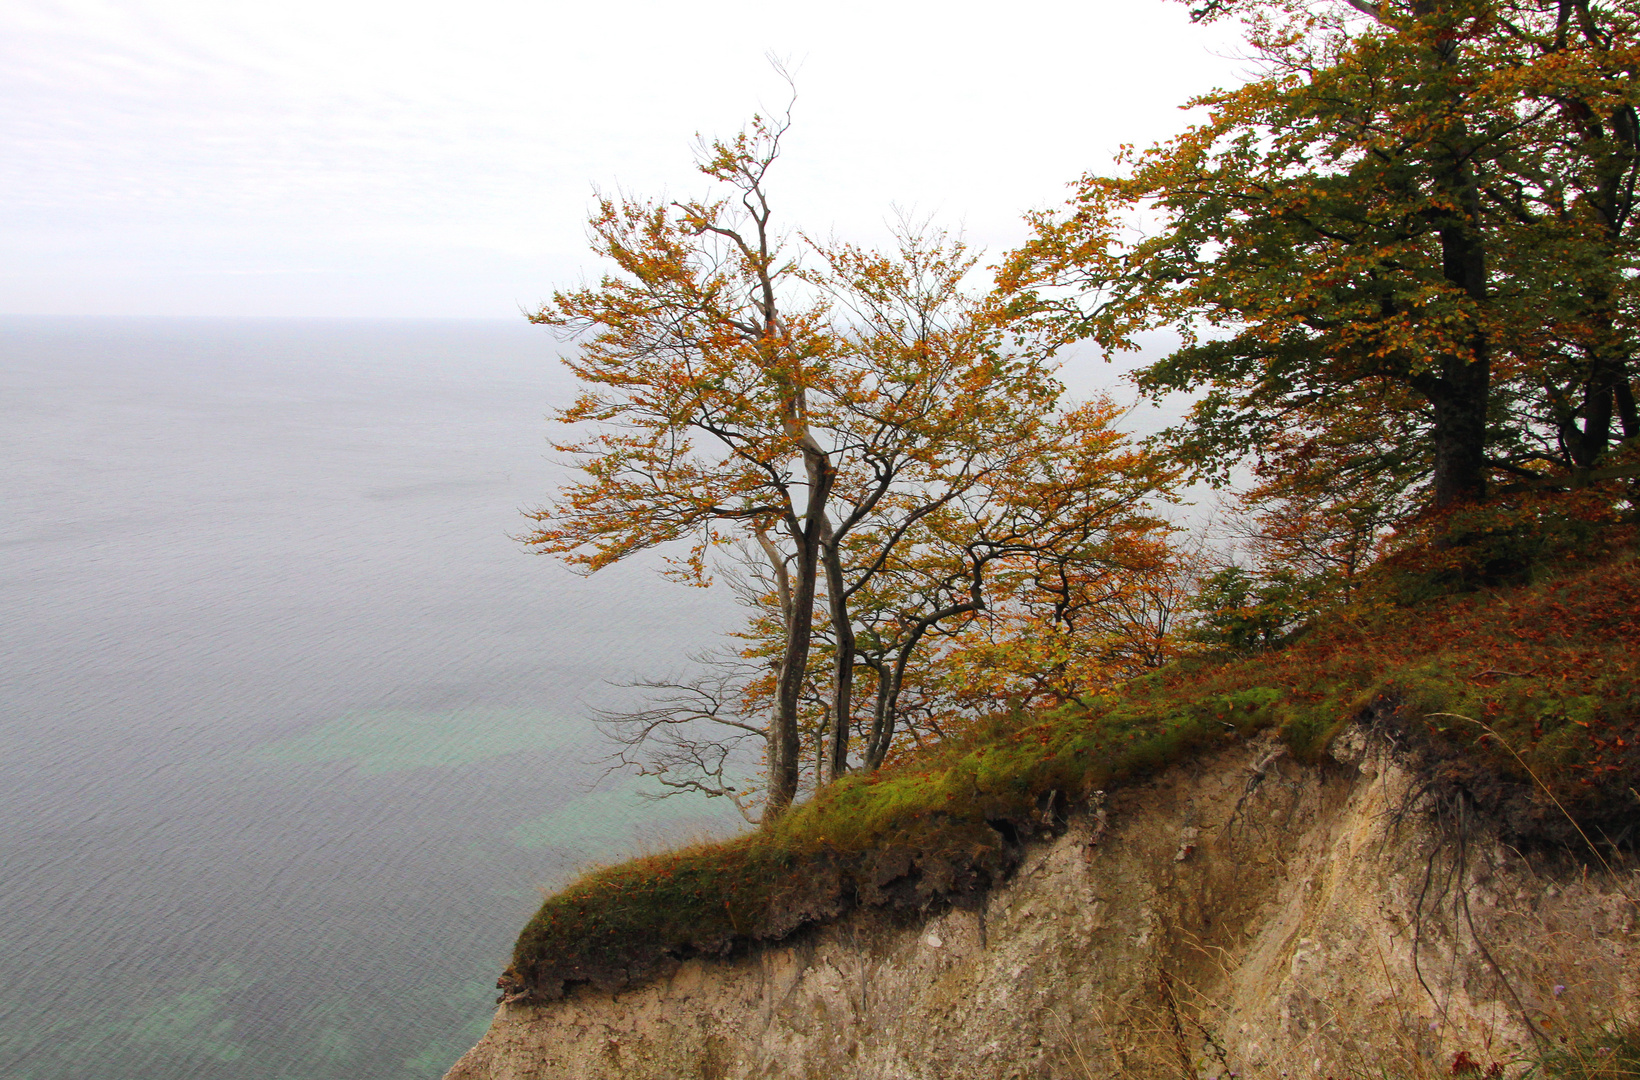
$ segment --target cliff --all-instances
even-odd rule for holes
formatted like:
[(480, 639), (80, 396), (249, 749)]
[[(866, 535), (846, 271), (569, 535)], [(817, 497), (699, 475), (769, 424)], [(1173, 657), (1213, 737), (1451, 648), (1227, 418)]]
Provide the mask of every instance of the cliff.
[(1108, 792), (1083, 792), (1076, 813), (1043, 819), (1044, 831), (1017, 841), (1017, 870), (989, 890), (914, 907), (866, 906), (720, 958), (673, 960), (622, 987), (571, 983), (560, 1000), (523, 997), (501, 1006), (485, 1038), (448, 1072), (446, 1080), (730, 1078), (1081, 1078), (1116, 1074), (1221, 1077), (1482, 1075), (1494, 1062), (1511, 1072), (1548, 1052), (1585, 1053), (1576, 1036), (1635, 1021), (1640, 989), (1635, 870), (1585, 852), (1593, 866), (1570, 859), (1564, 846), (1530, 844), (1442, 780), (1442, 762), (1412, 747), (1380, 711), (1369, 710), (1306, 762), (1269, 731), (1253, 733)]

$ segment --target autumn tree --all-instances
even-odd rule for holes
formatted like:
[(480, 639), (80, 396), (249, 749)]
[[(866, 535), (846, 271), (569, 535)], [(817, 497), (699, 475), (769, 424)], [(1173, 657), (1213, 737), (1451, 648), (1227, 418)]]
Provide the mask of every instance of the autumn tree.
[(1371, 566), (1419, 509), (1418, 481), (1425, 473), (1427, 458), (1418, 452), (1418, 411), (1411, 391), (1381, 382), (1374, 407), (1345, 410), (1314, 423), (1298, 420), (1254, 448), (1246, 470), (1248, 481), (1223, 508), (1209, 531), (1219, 554), (1215, 571), (1202, 573), (1195, 638), (1241, 648), (1271, 644), (1324, 609), (1355, 595)]
[[(966, 287), (977, 261), (961, 241), (938, 230), (901, 221), (895, 250), (880, 253), (844, 243), (815, 246), (821, 267), (810, 278), (839, 312), (838, 346), (825, 425), (839, 470), (822, 539), (832, 672), (826, 768), (833, 779), (849, 769), (855, 668), (863, 665), (877, 675), (875, 736), (868, 737), (858, 763), (872, 769), (881, 763), (893, 728), (891, 704), (910, 653), (929, 630), (983, 607), (977, 576), (993, 556), (965, 560), (913, 585), (904, 568), (928, 555), (928, 538), (956, 530), (965, 541), (979, 523), (967, 507), (994, 498), (1000, 484), (1019, 474), (1022, 461), (1039, 457), (1062, 388), (1041, 356), (1003, 352), (994, 308)], [(906, 633), (892, 661), (874, 627), (890, 605)], [(856, 625), (869, 629), (866, 642), (856, 640)]]
[[(773, 232), (767, 184), (786, 126), (758, 120), (738, 139), (705, 146), (700, 169), (732, 192), (726, 199), (665, 203), (626, 198), (601, 199), (592, 223), (593, 248), (615, 266), (598, 284), (559, 292), (532, 319), (580, 338), (582, 349), (566, 361), (585, 386), (577, 402), (556, 417), (589, 433), (557, 447), (573, 456), (584, 475), (533, 516), (540, 526), (526, 542), (590, 572), (646, 548), (688, 541), (690, 554), (669, 563), (676, 577), (703, 584), (713, 548), (738, 541), (762, 560), (749, 645), (714, 675), (654, 684), (655, 705), (608, 722), (630, 742), (652, 742), (663, 782), (728, 795), (721, 757), (691, 729), (721, 728), (731, 741), (763, 731), (768, 769), (763, 805), (776, 814), (799, 790), (801, 749), (817, 708), (824, 742), (817, 782), (881, 763), (894, 735), (904, 673), (921, 640), (986, 607), (989, 568), (1008, 560), (1063, 557), (1120, 518), (1134, 517), (1165, 474), (1115, 434), (1113, 408), (1061, 410), (1061, 388), (1046, 356), (1004, 349), (997, 307), (969, 286), (977, 262), (959, 238), (905, 221), (886, 252)], [(856, 732), (855, 675), (874, 673), (872, 722)], [(818, 624), (830, 673), (817, 675), (810, 660)], [(901, 634), (882, 633), (889, 611)]]
[[(526, 542), (591, 571), (644, 549), (690, 539), (690, 555), (671, 563), (676, 577), (703, 584), (712, 547), (740, 539), (753, 541), (768, 565), (769, 605), (782, 643), (771, 705), (765, 806), (777, 814), (799, 788), (800, 724), (822, 562), (833, 633), (849, 633), (848, 598), (876, 567), (843, 568), (839, 554), (869, 522), (882, 555), (923, 518), (969, 488), (1025, 424), (1038, 424), (1059, 390), (1043, 361), (999, 354), (994, 320), (960, 286), (975, 263), (958, 240), (906, 225), (889, 254), (774, 233), (766, 181), (786, 126), (757, 120), (745, 135), (704, 147), (700, 169), (735, 193), (728, 198), (678, 203), (603, 198), (591, 224), (595, 250), (617, 268), (594, 286), (560, 292), (531, 319), (581, 337), (583, 349), (566, 361), (587, 389), (557, 420), (592, 427), (589, 437), (557, 446), (576, 458), (586, 477), (532, 516), (542, 525)], [(831, 678), (831, 710), (849, 716), (854, 654), (845, 642)], [(830, 776), (847, 768), (847, 734), (832, 732)], [(668, 692), (695, 701), (701, 687), (672, 686)], [(666, 732), (677, 728), (640, 723), (632, 730)]]
[(1160, 667), (1181, 655), (1180, 629), (1190, 614), (1203, 561), (1194, 545), (1176, 543), (1177, 528), (1157, 518), (1129, 514), (1112, 521), (1091, 542), (1005, 568), (995, 599), (968, 639), (954, 642), (946, 654), (943, 678), (954, 698), (970, 708), (983, 708), (988, 702), (1005, 701), (1018, 708), (1051, 707), (1107, 690)]
[(1634, 389), (1635, 301), (1634, 287), (1636, 185), (1640, 178), (1640, 6), (1630, 2), (1598, 3), (1587, 0), (1558, 0), (1552, 3), (1500, 5), (1480, 28), (1499, 42), (1493, 51), (1510, 72), (1520, 103), (1516, 111), (1541, 111), (1548, 122), (1523, 129), (1532, 139), (1524, 160), (1541, 174), (1499, 196), (1501, 204), (1522, 223), (1549, 235), (1539, 257), (1554, 263), (1549, 279), (1560, 287), (1536, 298), (1541, 325), (1522, 350), (1521, 369), (1541, 393), (1540, 416), (1552, 438), (1544, 441), (1545, 456), (1581, 481), (1626, 471), (1611, 453), (1640, 436)]
[(824, 302), (806, 295), (782, 236), (773, 229), (766, 180), (790, 121), (756, 119), (736, 138), (703, 144), (698, 167), (728, 195), (678, 202), (602, 196), (590, 224), (593, 250), (614, 267), (596, 284), (560, 291), (530, 319), (578, 337), (582, 347), (564, 360), (584, 386), (578, 400), (555, 419), (591, 432), (554, 447), (574, 459), (585, 478), (564, 488), (554, 503), (529, 515), (540, 524), (524, 541), (590, 572), (646, 549), (685, 540), (690, 554), (669, 564), (678, 578), (704, 585), (710, 548), (748, 533), (765, 538), (778, 530), (797, 552), (782, 570), (790, 597), (769, 742), (767, 805), (777, 813), (797, 791), (799, 701), (808, 658), (823, 518), (836, 475), (835, 464), (810, 427), (810, 396), (831, 361), (835, 343)]
[[(832, 671), (846, 647), (858, 691), (840, 711), (836, 695), (813, 703), (818, 720), (844, 733), (848, 766), (875, 770), (903, 743), (925, 744), (1010, 701), (1018, 705), (1059, 703), (1157, 666), (1172, 654), (1170, 632), (1187, 588), (1169, 539), (1172, 529), (1153, 515), (1152, 502), (1167, 492), (1175, 473), (1126, 438), (1117, 426), (1123, 412), (1106, 399), (1080, 406), (1053, 408), (1012, 429), (1012, 437), (972, 447), (960, 484), (921, 492), (903, 504), (921, 511), (909, 522), (901, 506), (862, 519), (839, 547), (837, 577), (848, 591), (816, 624), (816, 655)], [(843, 610), (848, 632), (839, 634), (834, 612)]]
[[(1596, 468), (1637, 433), (1632, 422), (1633, 252), (1630, 238), (1635, 169), (1635, 5), (1527, 0), (1362, 0), (1316, 4), (1291, 0), (1213, 0), (1195, 11), (1199, 18), (1242, 17), (1261, 74), (1244, 85), (1197, 99), (1209, 118), (1173, 141), (1123, 157), (1121, 174), (1083, 176), (1065, 213), (1037, 215), (1035, 238), (1015, 255), (1005, 274), (1021, 325), (1047, 350), (1087, 337), (1108, 349), (1131, 348), (1139, 332), (1171, 327), (1184, 344), (1137, 376), (1148, 392), (1198, 391), (1189, 421), (1168, 435), (1182, 457), (1217, 479), (1253, 452), (1276, 458), (1285, 435), (1346, 425), (1380, 431), (1353, 441), (1360, 455), (1333, 463), (1358, 476), (1392, 466), (1440, 507), (1484, 499), (1493, 476), (1538, 483)], [(1387, 400), (1405, 415), (1386, 427), (1375, 413)], [(1283, 465), (1302, 461), (1305, 439), (1289, 440)]]
[[(807, 276), (838, 313), (835, 352), (812, 421), (838, 470), (822, 529), (824, 651), (832, 664), (825, 774), (829, 780), (856, 766), (874, 770), (883, 763), (899, 727), (899, 705), (913, 659), (928, 637), (951, 639), (993, 603), (993, 569), (1008, 563), (1090, 560), (1099, 536), (1145, 521), (1149, 503), (1173, 478), (1149, 456), (1127, 445), (1115, 426), (1120, 412), (1108, 402), (1070, 410), (1060, 405), (1061, 386), (1041, 356), (1002, 350), (997, 311), (991, 299), (966, 287), (976, 261), (960, 241), (929, 227), (901, 222), (894, 249), (881, 253), (846, 244), (813, 245), (817, 265)], [(870, 683), (871, 698), (857, 711), (854, 690), (857, 672)], [(784, 597), (776, 572), (774, 598)]]

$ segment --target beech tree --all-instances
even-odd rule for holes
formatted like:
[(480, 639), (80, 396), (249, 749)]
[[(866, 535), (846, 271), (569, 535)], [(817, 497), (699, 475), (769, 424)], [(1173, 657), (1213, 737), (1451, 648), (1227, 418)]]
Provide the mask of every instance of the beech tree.
[(1179, 627), (1189, 611), (1201, 565), (1200, 555), (1173, 542), (1174, 527), (1154, 517), (1125, 513), (1098, 534), (1068, 550), (1003, 565), (993, 601), (966, 637), (953, 641), (943, 654), (939, 679), (944, 695), (969, 710), (981, 710), (1002, 700), (1018, 708), (1051, 707), (1105, 691), (1122, 682), (1154, 670), (1180, 655)]
[[(893, 248), (882, 252), (773, 232), (767, 180), (787, 125), (756, 120), (742, 136), (705, 145), (700, 169), (732, 192), (726, 199), (666, 203), (627, 198), (601, 199), (592, 221), (593, 248), (615, 267), (595, 285), (561, 291), (531, 319), (580, 338), (582, 350), (565, 360), (585, 387), (578, 401), (555, 417), (588, 433), (555, 446), (574, 457), (584, 476), (531, 516), (541, 525), (524, 540), (589, 572), (641, 550), (684, 541), (689, 554), (668, 562), (674, 577), (701, 585), (714, 547), (740, 541), (762, 557), (764, 583), (746, 651), (706, 677), (653, 683), (654, 706), (606, 721), (628, 743), (652, 742), (662, 783), (743, 798), (745, 789), (724, 780), (725, 757), (691, 728), (765, 740), (768, 777), (761, 790), (766, 813), (778, 813), (798, 793), (803, 739), (819, 709), (823, 744), (816, 782), (881, 763), (894, 737), (904, 673), (921, 640), (986, 607), (989, 568), (1010, 560), (1061, 557), (1142, 510), (1143, 501), (1169, 477), (1116, 435), (1112, 407), (1065, 410), (1047, 357), (1003, 349), (997, 307), (967, 287), (976, 260), (958, 238), (902, 221)], [(856, 731), (855, 671), (875, 673), (872, 721)], [(830, 673), (818, 675), (810, 662), (818, 624)], [(904, 633), (884, 635), (888, 615)], [(773, 680), (756, 663), (773, 659)]]
[[(1001, 483), (1020, 474), (1021, 462), (1047, 452), (1046, 427), (1062, 389), (1041, 357), (1001, 352), (995, 310), (964, 287), (977, 262), (962, 243), (937, 230), (901, 222), (896, 250), (884, 254), (841, 243), (817, 248), (824, 268), (812, 277), (841, 315), (826, 427), (839, 469), (832, 500), (835, 516), (824, 521), (822, 544), (832, 671), (826, 768), (832, 779), (849, 769), (855, 668), (862, 663), (882, 676), (877, 685), (878, 735), (868, 738), (860, 763), (872, 769), (882, 762), (893, 727), (891, 706), (898, 682), (875, 631), (864, 648), (856, 639), (856, 624), (882, 615), (884, 590), (905, 589), (906, 578), (879, 588), (879, 578), (899, 572), (942, 523), (972, 530), (979, 522), (963, 509), (976, 499), (993, 499)], [(895, 608), (910, 636), (898, 646), (900, 671), (927, 630), (983, 606), (977, 579), (964, 589), (951, 583), (982, 572), (988, 557), (948, 572), (941, 584), (911, 589), (922, 603), (914, 612), (903, 602)]]
[(780, 234), (773, 230), (766, 180), (790, 121), (756, 119), (736, 138), (703, 144), (698, 168), (730, 193), (724, 197), (677, 202), (601, 197), (590, 223), (593, 250), (615, 268), (595, 285), (559, 291), (530, 320), (577, 336), (583, 345), (564, 360), (584, 386), (577, 402), (554, 417), (561, 423), (592, 428), (583, 438), (553, 445), (573, 458), (586, 478), (565, 488), (553, 503), (529, 514), (541, 527), (523, 537), (527, 544), (591, 572), (642, 550), (682, 540), (691, 544), (687, 556), (669, 562), (675, 578), (704, 585), (711, 547), (748, 533), (764, 539), (779, 529), (797, 553), (781, 570), (790, 598), (769, 745), (767, 806), (777, 814), (797, 791), (799, 698), (807, 663), (824, 513), (836, 475), (835, 464), (810, 427), (810, 396), (832, 360), (834, 345), (824, 302), (806, 297)]
[[(1023, 651), (1040, 661), (1057, 646), (1062, 653), (1036, 673), (1041, 683), (1059, 686), (1058, 702), (1095, 687), (1068, 677), (1063, 647), (1072, 640), (1082, 657), (1101, 652), (1106, 684), (1119, 667), (1107, 645), (1135, 646), (1140, 634), (1099, 635), (1093, 610), (1115, 620), (1123, 602), (1133, 603), (1142, 581), (1168, 549), (1161, 541), (1168, 529), (1152, 512), (1152, 500), (1165, 496), (1175, 476), (1152, 455), (1132, 445), (1116, 426), (1122, 412), (1106, 399), (1049, 414), (1024, 440), (1007, 447), (996, 468), (956, 499), (888, 567), (891, 594), (873, 596), (872, 651), (860, 650), (860, 660), (874, 672), (876, 693), (861, 752), (867, 768), (885, 761), (896, 734), (907, 665), (927, 633), (938, 634), (937, 665), (920, 694), (953, 702), (951, 678), (986, 642), (988, 663), (1005, 668), (1004, 654)], [(992, 708), (1015, 693), (966, 698), (969, 708)]]
[[(671, 203), (603, 198), (591, 223), (595, 250), (617, 268), (594, 286), (560, 292), (531, 319), (582, 338), (582, 351), (566, 360), (586, 389), (558, 421), (592, 428), (587, 438), (555, 445), (575, 457), (586, 477), (531, 516), (542, 525), (525, 542), (592, 572), (642, 549), (688, 540), (689, 554), (670, 563), (674, 577), (704, 584), (713, 546), (747, 538), (764, 554), (781, 645), (767, 738), (766, 809), (776, 814), (796, 795), (799, 780), (800, 726), (822, 561), (833, 633), (850, 633), (849, 598), (915, 524), (968, 489), (1051, 409), (1059, 388), (1042, 360), (999, 353), (995, 320), (960, 285), (975, 263), (958, 240), (905, 224), (892, 253), (789, 239), (773, 231), (766, 179), (787, 126), (757, 119), (739, 138), (705, 146), (700, 169), (735, 193), (727, 199)], [(831, 711), (850, 716), (854, 653), (845, 642), (831, 676)], [(866, 523), (879, 543), (876, 559), (846, 570), (839, 554)], [(626, 731), (677, 732), (668, 720), (701, 713), (663, 709)], [(832, 731), (829, 776), (847, 769), (847, 731)], [(664, 687), (676, 704), (701, 699), (701, 685)]]
[[(1021, 326), (1049, 349), (1087, 337), (1108, 349), (1131, 348), (1138, 332), (1170, 326), (1184, 345), (1138, 374), (1148, 392), (1201, 391), (1189, 422), (1170, 434), (1181, 456), (1212, 477), (1261, 448), (1268, 455), (1293, 430), (1320, 431), (1340, 421), (1370, 426), (1385, 399), (1411, 406), (1389, 455), (1426, 482), (1435, 507), (1482, 500), (1494, 475), (1532, 483), (1586, 479), (1633, 441), (1634, 250), (1630, 236), (1637, 166), (1636, 4), (1571, 0), (1361, 0), (1315, 4), (1296, 0), (1213, 0), (1195, 12), (1199, 18), (1243, 17), (1261, 76), (1197, 100), (1209, 118), (1173, 141), (1122, 158), (1123, 174), (1083, 176), (1066, 212), (1037, 215), (1033, 240), (1013, 256), (1005, 276)], [(1388, 460), (1370, 453), (1342, 465), (1367, 473)]]

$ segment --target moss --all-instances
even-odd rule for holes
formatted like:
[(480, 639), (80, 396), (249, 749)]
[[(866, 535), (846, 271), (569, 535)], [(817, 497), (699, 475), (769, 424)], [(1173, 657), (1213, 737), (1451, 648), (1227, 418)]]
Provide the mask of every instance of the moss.
[(776, 940), (860, 904), (916, 907), (974, 901), (1014, 869), (1024, 839), (1059, 820), (1067, 800), (1130, 783), (1196, 754), (1273, 728), (1302, 759), (1319, 758), (1342, 726), (1364, 717), (1398, 725), (1473, 802), (1508, 818), (1519, 835), (1565, 839), (1564, 810), (1613, 843), (1632, 843), (1640, 734), (1640, 569), (1627, 556), (1509, 591), (1446, 596), (1409, 608), (1370, 599), (1334, 612), (1287, 648), (1250, 657), (1182, 662), (1109, 693), (1035, 716), (997, 716), (977, 724), (965, 736), (877, 774), (849, 776), (761, 830), (726, 842), (700, 845), (595, 871), (548, 899), (523, 931), (502, 987), (520, 997), (551, 998), (576, 981), (619, 987), (670, 959), (725, 954), (759, 941)]

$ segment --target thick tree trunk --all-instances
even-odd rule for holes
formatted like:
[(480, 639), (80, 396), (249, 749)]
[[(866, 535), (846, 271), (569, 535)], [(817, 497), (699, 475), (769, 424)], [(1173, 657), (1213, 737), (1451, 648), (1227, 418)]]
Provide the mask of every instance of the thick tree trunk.
[(1618, 414), (1621, 420), (1625, 440), (1640, 437), (1640, 410), (1637, 410), (1635, 397), (1626, 372), (1613, 390)]
[(1588, 371), (1583, 380), (1581, 410), (1583, 423), (1580, 430), (1574, 427), (1567, 449), (1576, 468), (1586, 470), (1598, 468), (1612, 443), (1635, 435), (1635, 419), (1626, 343), (1616, 330), (1609, 290), (1603, 290), (1593, 304), (1598, 335), (1590, 350)]
[[(1573, 392), (1581, 391), (1577, 414), (1581, 414), (1581, 427), (1575, 413), (1559, 419), (1561, 441), (1571, 468), (1590, 471), (1598, 467), (1612, 442), (1626, 437), (1617, 433), (1620, 424), (1626, 431), (1631, 416), (1623, 416), (1623, 391), (1628, 389), (1628, 351), (1626, 338), (1617, 328), (1618, 317), (1613, 284), (1603, 282), (1588, 288), (1583, 297), (1588, 310), (1589, 340), (1585, 347), (1586, 368)], [(1616, 255), (1607, 255), (1607, 262), (1616, 265)]]
[[(1434, 412), (1434, 503), (1437, 508), (1485, 501), (1487, 472), (1486, 451), (1491, 368), (1491, 344), (1483, 328), (1473, 327), (1468, 355), (1442, 357), (1438, 374), (1425, 389)], [(1479, 190), (1464, 156), (1457, 153), (1445, 178), (1464, 214), (1439, 228), (1443, 276), (1479, 307), (1487, 302), (1489, 289), (1487, 260)], [(1470, 139), (1461, 124), (1453, 134), (1453, 146), (1465, 147)]]
[(1454, 359), (1448, 366), (1448, 374), (1426, 390), (1435, 419), (1433, 495), (1435, 508), (1485, 501), (1487, 480), (1486, 435), (1490, 366), (1484, 358), (1466, 362)]
[(1581, 469), (1595, 468), (1605, 454), (1612, 432), (1616, 388), (1618, 373), (1616, 366), (1603, 359), (1597, 359), (1584, 386), (1584, 424), (1575, 462)]

